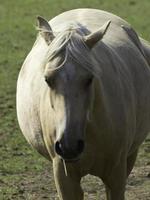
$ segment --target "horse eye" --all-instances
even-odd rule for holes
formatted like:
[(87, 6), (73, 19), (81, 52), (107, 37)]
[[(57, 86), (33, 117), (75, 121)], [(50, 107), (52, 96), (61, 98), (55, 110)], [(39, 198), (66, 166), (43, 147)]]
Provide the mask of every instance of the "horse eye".
[(92, 84), (93, 78), (92, 77), (88, 79), (87, 78), (85, 86), (88, 87)]
[(49, 79), (46, 75), (45, 77), (44, 77), (46, 82), (48, 83)]
[(45, 76), (45, 80), (47, 84), (51, 87), (55, 86), (54, 85), (54, 81), (51, 77)]

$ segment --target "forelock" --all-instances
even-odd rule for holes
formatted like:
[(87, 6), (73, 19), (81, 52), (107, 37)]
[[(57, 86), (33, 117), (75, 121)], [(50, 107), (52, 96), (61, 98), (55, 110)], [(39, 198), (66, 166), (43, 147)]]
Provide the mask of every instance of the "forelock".
[(61, 53), (63, 57), (64, 57), (62, 63), (58, 66), (54, 66), (56, 67), (51, 70), (56, 70), (61, 67), (63, 67), (63, 66), (68, 59), (71, 59), (76, 63), (82, 67), (83, 67), (89, 71), (95, 76), (97, 76), (100, 72), (100, 68), (96, 68), (98, 67), (94, 65), (93, 58), (91, 54), (91, 51), (87, 46), (84, 41), (83, 36), (90, 32), (86, 29), (82, 28), (77, 28), (71, 27), (66, 30), (66, 31), (58, 33), (55, 38), (50, 45), (49, 48), (47, 55), (47, 62), (51, 63), (50, 62), (54, 59), (58, 57), (56, 56), (61, 56)]

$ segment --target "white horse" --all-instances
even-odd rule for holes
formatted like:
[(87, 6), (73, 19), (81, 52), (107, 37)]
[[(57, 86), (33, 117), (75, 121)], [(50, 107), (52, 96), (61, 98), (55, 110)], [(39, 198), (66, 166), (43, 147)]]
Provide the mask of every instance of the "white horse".
[(116, 16), (107, 12), (93, 9), (79, 9), (69, 11), (57, 16), (49, 22), (38, 16), (38, 29), (40, 33), (31, 51), (27, 57), (21, 69), (18, 80), (17, 87), (17, 111), (19, 124), (22, 131), (28, 142), (41, 154), (52, 161), (56, 186), (60, 200), (79, 200), (83, 199), (83, 192), (80, 186), (80, 179), (87, 174), (91, 174), (100, 177), (106, 186), (107, 200), (124, 200), (124, 196), (126, 180), (132, 169), (136, 158), (139, 146), (143, 141), (150, 130), (150, 47), (148, 43), (139, 37), (127, 22)]

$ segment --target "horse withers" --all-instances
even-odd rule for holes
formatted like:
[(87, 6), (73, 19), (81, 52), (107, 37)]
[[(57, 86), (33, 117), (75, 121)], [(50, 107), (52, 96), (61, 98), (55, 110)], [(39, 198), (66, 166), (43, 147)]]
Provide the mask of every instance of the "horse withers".
[(28, 142), (41, 154), (48, 159), (52, 161), (56, 186), (60, 199), (65, 200), (83, 200), (83, 192), (80, 185), (80, 181), (83, 176), (90, 174), (97, 176), (102, 179), (106, 187), (107, 200), (124, 200), (124, 196), (126, 181), (134, 165), (138, 150), (140, 145), (146, 137), (150, 129), (150, 48), (149, 43), (138, 37), (138, 35), (127, 22), (112, 14), (104, 11), (93, 9), (77, 9), (66, 12), (55, 17), (49, 22), (42, 17), (38, 17), (38, 27), (39, 35), (32, 49), (24, 62), (18, 77), (17, 88), (17, 112), (19, 124), (22, 131)]

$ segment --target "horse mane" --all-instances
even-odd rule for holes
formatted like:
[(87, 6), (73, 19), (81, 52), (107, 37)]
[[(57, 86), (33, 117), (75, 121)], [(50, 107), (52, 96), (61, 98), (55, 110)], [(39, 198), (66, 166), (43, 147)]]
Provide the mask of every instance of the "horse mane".
[(63, 57), (64, 55), (63, 61), (59, 66), (51, 67), (51, 65), (49, 65), (50, 70), (54, 71), (58, 69), (63, 67), (69, 57), (71, 60), (92, 73), (94, 76), (98, 76), (100, 73), (100, 68), (96, 65), (94, 60), (92, 56), (91, 49), (88, 48), (84, 41), (83, 36), (88, 34), (90, 33), (89, 30), (84, 27), (80, 24), (78, 24), (72, 25), (72, 24), (63, 31), (56, 34), (56, 36), (49, 46), (47, 54), (47, 63), (49, 63), (54, 59), (58, 57), (56, 56), (61, 56), (62, 54), (62, 52), (64, 52)]

